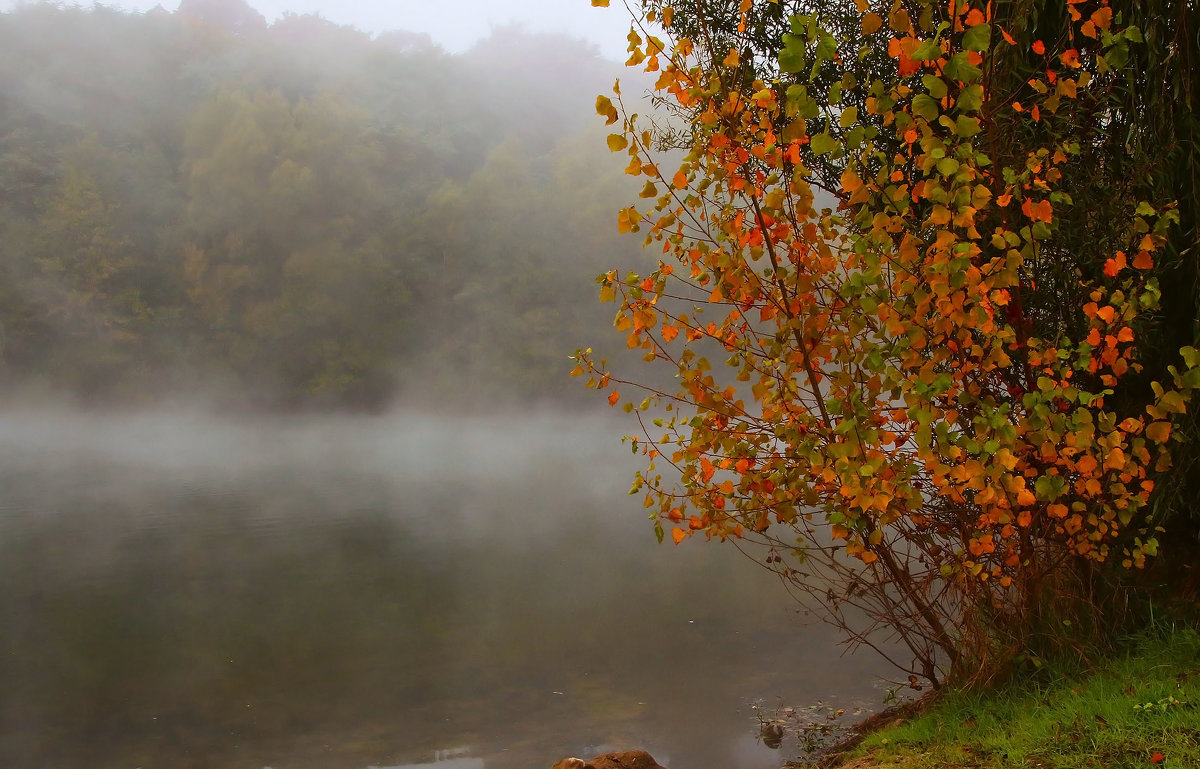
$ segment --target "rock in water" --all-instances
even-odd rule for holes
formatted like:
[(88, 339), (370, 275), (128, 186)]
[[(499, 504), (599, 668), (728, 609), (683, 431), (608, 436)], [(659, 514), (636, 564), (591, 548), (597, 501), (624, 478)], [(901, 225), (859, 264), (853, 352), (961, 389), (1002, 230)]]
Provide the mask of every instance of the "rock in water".
[(632, 750), (601, 754), (587, 761), (577, 758), (565, 758), (557, 762), (551, 769), (663, 769), (648, 752), (640, 750)]

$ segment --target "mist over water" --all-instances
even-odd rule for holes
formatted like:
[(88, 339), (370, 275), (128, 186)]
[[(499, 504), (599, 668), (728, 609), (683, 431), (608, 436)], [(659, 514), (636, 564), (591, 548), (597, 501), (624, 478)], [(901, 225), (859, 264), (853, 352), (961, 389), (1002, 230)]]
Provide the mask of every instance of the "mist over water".
[[(593, 346), (618, 369), (643, 357), (609, 330), (614, 307), (596, 302), (596, 273), (652, 270), (658, 256), (618, 233), (613, 218), (642, 188), (609, 149), (593, 101), (619, 78), (630, 105), (653, 83), (573, 38), (500, 26), (468, 50), (450, 54), (416, 29), (376, 35), (238, 0), (191, 0), (148, 12), (23, 2), (0, 12), (0, 412), (0, 768), (357, 769), (438, 763), (438, 769), (525, 769), (608, 748), (643, 747), (674, 769), (775, 769), (796, 751), (764, 748), (750, 705), (879, 704), (871, 658), (842, 659), (833, 633), (798, 616), (779, 583), (725, 543), (657, 544), (640, 497), (626, 494), (640, 461), (618, 439), (632, 424), (567, 375), (572, 350)], [(672, 387), (672, 372), (646, 370), (635, 378)]]
[(624, 493), (638, 460), (619, 445), (620, 425), (600, 418), (548, 411), (469, 419), (402, 411), (381, 417), (222, 420), (200, 412), (91, 414), (43, 409), (0, 414), (0, 718), (0, 763), (10, 766), (320, 767), (334, 769), (427, 763), (436, 756), (491, 767), (532, 767), (607, 747), (646, 747), (674, 767), (776, 767), (786, 755), (758, 745), (750, 704), (879, 703), (867, 661), (841, 658), (830, 631), (801, 621), (774, 580), (727, 546), (698, 542), (658, 546), (638, 498)]

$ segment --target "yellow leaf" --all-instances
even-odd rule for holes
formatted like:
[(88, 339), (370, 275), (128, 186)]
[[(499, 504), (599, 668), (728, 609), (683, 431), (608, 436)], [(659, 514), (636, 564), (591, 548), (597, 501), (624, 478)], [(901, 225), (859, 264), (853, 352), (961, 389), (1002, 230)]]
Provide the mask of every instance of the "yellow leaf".
[(1164, 443), (1169, 439), (1171, 431), (1171, 423), (1164, 421), (1155, 421), (1146, 427), (1145, 433), (1147, 437), (1158, 443)]
[(627, 233), (633, 231), (633, 229), (642, 218), (640, 214), (635, 209), (631, 208), (622, 209), (618, 214), (618, 230), (622, 233)]
[(618, 121), (618, 113), (615, 107), (609, 98), (603, 95), (598, 95), (596, 100), (595, 107), (597, 114), (606, 117), (606, 125), (610, 125)]
[(628, 141), (624, 135), (618, 134), (610, 134), (607, 138), (607, 143), (610, 150), (614, 152), (625, 149), (628, 145)]
[(591, 0), (592, 7), (609, 7), (610, 0)]

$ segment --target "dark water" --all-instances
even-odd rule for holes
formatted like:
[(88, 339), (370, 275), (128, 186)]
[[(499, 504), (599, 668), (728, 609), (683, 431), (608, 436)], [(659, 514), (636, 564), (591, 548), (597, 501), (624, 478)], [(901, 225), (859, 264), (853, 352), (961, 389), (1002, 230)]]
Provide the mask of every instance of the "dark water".
[(728, 546), (693, 542), (658, 546), (638, 498), (626, 494), (636, 462), (609, 423), (544, 414), (484, 420), (405, 415), (376, 419), (225, 422), (199, 416), (108, 416), (28, 412), (0, 417), (0, 767), (359, 769), (435, 762), (442, 769), (544, 767), (561, 757), (612, 747), (646, 746), (673, 769), (772, 769), (791, 755), (761, 746), (750, 704), (879, 703), (873, 659), (842, 659), (833, 634), (798, 617), (779, 585)]

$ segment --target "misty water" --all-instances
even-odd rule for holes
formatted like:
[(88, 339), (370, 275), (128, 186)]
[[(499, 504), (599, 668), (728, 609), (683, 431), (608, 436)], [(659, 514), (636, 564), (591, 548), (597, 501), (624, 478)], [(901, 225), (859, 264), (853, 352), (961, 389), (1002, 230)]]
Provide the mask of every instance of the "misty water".
[(620, 426), (597, 418), (549, 413), (477, 418), (398, 413), (387, 417), (220, 420), (201, 413), (134, 415), (25, 410), (0, 417), (0, 765), (12, 767), (212, 767), (345, 769), (435, 763), (448, 769), (536, 767), (605, 748), (646, 747), (673, 769), (773, 769), (796, 752), (762, 746), (751, 705), (879, 705), (878, 665), (868, 657), (845, 658), (833, 632), (798, 615), (780, 585), (726, 543), (657, 544), (639, 498), (626, 494), (637, 459), (619, 444)]

